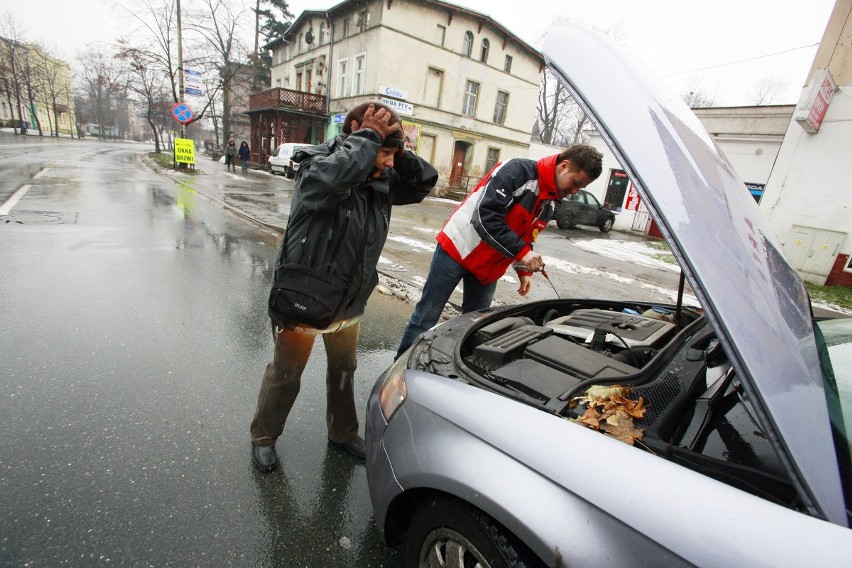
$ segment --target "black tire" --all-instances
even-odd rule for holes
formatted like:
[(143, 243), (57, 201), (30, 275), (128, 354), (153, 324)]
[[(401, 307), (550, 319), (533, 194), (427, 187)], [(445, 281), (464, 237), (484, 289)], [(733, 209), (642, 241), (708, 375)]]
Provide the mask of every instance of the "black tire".
[(571, 211), (566, 209), (562, 209), (557, 212), (556, 216), (556, 220), (558, 228), (563, 229), (574, 229), (576, 225), (574, 219), (574, 217)]
[(289, 166), (285, 166), (284, 169), (284, 174), (285, 178), (289, 179), (293, 179), (295, 176), (295, 172)]
[[(434, 566), (450, 568), (461, 568), (475, 565), (484, 568), (537, 568), (544, 565), (514, 536), (488, 516), (465, 503), (447, 498), (435, 497), (425, 501), (414, 511), (405, 544), (405, 565), (409, 568), (428, 568)], [(452, 558), (447, 557), (447, 550), (452, 550)]]
[(604, 233), (608, 233), (612, 228), (614, 221), (613, 217), (605, 217), (601, 222), (599, 226), (600, 232)]

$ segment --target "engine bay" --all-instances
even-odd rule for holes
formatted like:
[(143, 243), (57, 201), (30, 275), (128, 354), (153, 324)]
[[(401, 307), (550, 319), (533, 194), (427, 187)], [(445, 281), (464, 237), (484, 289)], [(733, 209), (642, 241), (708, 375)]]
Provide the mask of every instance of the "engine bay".
[[(583, 383), (623, 381), (640, 382), (642, 369), (667, 345), (678, 329), (671, 309), (648, 308), (642, 312), (595, 308), (580, 308), (561, 315), (554, 309), (539, 319), (528, 315), (519, 315), (503, 318), (478, 328), (465, 342), (461, 350), (464, 363), (487, 379), (499, 384), (515, 386), (541, 401), (564, 400)], [(692, 321), (698, 316), (691, 314), (688, 320)]]

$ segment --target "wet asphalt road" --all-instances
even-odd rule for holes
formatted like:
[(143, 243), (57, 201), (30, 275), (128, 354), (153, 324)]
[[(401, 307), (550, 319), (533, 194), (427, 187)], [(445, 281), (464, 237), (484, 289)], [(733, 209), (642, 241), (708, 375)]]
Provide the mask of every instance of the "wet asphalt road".
[[(302, 392), (278, 446), (285, 467), (269, 475), (257, 474), (250, 463), (248, 430), (261, 374), (273, 351), (264, 305), (278, 238), (140, 165), (138, 144), (27, 140), (23, 153), (10, 137), (2, 136), (0, 150), (9, 158), (0, 164), (0, 203), (22, 183), (32, 186), (7, 216), (0, 217), (0, 354), (0, 432), (0, 566), (401, 566), (398, 554), (379, 543), (368, 498), (364, 464), (326, 443), (324, 413), (324, 351), (319, 341), (304, 375)], [(374, 378), (389, 364), (410, 309), (396, 298), (376, 294), (368, 307), (361, 341), (355, 393), (361, 417)]]

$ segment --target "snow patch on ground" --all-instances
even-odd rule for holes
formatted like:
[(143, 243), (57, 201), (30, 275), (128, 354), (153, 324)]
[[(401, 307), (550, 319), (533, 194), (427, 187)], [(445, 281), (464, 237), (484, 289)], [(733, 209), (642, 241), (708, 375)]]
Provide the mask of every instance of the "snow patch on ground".
[(569, 262), (553, 257), (543, 256), (546, 271), (555, 268), (564, 272), (571, 274), (588, 275), (592, 275), (605, 277), (620, 283), (631, 284), (635, 279), (624, 277), (614, 273), (603, 271)]
[(398, 272), (407, 272), (406, 268), (399, 264), (395, 263), (383, 256), (380, 256), (378, 263), (380, 265), (382, 265), (382, 268), (389, 271)]
[(670, 252), (657, 249), (641, 241), (627, 241), (608, 239), (592, 239), (588, 240), (578, 240), (572, 241), (572, 245), (592, 253), (619, 260), (631, 262), (654, 268), (678, 272), (681, 268), (676, 264), (668, 263), (654, 257), (662, 255), (672, 256)]
[(459, 201), (445, 198), (432, 197), (428, 197), (429, 200), (432, 201), (450, 204), (453, 205), (457, 206), (461, 203)]
[(413, 250), (422, 250), (430, 252), (434, 250), (435, 246), (434, 244), (428, 244), (418, 240), (407, 237), (401, 236), (388, 236), (388, 240), (390, 240), (406, 245), (410, 246)]

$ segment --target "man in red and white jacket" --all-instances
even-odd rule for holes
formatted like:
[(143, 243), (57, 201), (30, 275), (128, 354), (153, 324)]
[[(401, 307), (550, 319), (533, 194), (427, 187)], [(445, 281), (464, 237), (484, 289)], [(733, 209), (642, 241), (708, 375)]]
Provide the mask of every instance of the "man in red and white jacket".
[(577, 192), (599, 177), (602, 169), (602, 154), (591, 146), (577, 143), (560, 153), (536, 161), (522, 158), (511, 159), (494, 167), (456, 209), (437, 236), (438, 243), (421, 297), (406, 327), (397, 354), (401, 355), (420, 334), (436, 324), (453, 291), (460, 281), (464, 281), (462, 313), (490, 307), (497, 281), (513, 263), (520, 281), (518, 293), (524, 297), (530, 290), (532, 273), (545, 267), (541, 255), (533, 251), (532, 246), (539, 232), (545, 228), (552, 217), (556, 201)]

